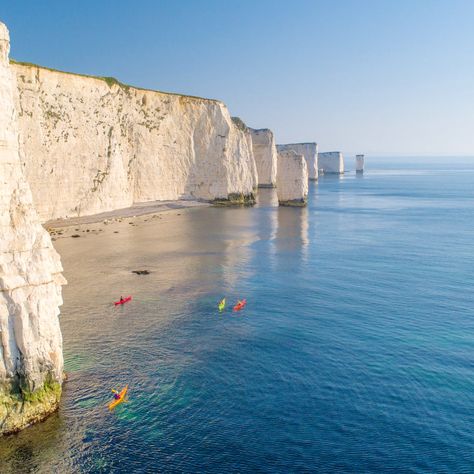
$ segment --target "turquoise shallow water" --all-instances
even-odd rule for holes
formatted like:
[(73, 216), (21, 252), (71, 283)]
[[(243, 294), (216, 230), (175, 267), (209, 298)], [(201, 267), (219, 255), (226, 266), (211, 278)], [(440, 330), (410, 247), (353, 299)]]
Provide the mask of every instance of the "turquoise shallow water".
[[(350, 173), (342, 178), (327, 176), (311, 186), (308, 209), (277, 208), (272, 190), (261, 192), (259, 206), (251, 209), (200, 209), (170, 214), (134, 226), (106, 227), (102, 235), (56, 241), (70, 285), (65, 287), (61, 321), (68, 378), (60, 411), (43, 423), (0, 441), (1, 472), (420, 472), (474, 472), (474, 408), (474, 257), (472, 247), (474, 232), (474, 162), (469, 160), (397, 161), (373, 160), (363, 178)], [(106, 408), (112, 386), (118, 388), (130, 382), (130, 401), (110, 414)], [(224, 294), (229, 304), (244, 296), (249, 303), (243, 312), (218, 314), (216, 304)], [(120, 295), (133, 294), (133, 302), (118, 309), (109, 304)], [(138, 277), (129, 271), (145, 267), (153, 273)]]

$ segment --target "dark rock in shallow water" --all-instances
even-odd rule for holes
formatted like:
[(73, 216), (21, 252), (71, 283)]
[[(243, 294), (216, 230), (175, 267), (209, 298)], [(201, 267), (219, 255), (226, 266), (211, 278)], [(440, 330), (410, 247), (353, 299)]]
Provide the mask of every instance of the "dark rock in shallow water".
[(81, 236), (77, 234), (74, 234), (70, 236), (73, 238), (77, 238), (81, 237)]
[(138, 275), (147, 275), (151, 273), (150, 271), (146, 270), (136, 270), (131, 272), (134, 273)]
[(255, 195), (252, 193), (245, 195), (242, 193), (230, 193), (227, 198), (217, 198), (211, 201), (214, 206), (253, 206), (255, 203)]

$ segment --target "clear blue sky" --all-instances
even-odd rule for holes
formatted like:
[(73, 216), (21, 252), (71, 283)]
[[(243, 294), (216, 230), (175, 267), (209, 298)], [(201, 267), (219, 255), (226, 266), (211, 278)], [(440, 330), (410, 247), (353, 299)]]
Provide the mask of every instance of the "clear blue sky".
[(75, 72), (116, 77), (124, 82), (144, 87), (221, 99), (228, 105), (232, 115), (240, 116), (251, 127), (273, 129), (279, 143), (298, 141), (318, 141), (322, 150), (340, 150), (350, 153), (457, 154), (474, 155), (474, 0), (134, 0), (29, 1), (3, 1), (0, 18), (11, 30), (13, 58)]

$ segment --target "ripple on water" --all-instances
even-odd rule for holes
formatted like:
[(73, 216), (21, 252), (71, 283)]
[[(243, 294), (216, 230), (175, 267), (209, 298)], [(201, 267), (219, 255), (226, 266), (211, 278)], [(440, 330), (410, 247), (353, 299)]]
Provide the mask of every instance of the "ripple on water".
[[(69, 283), (65, 288), (61, 319), (65, 351), (65, 366), (69, 374), (59, 412), (46, 421), (0, 443), (1, 472), (11, 472), (227, 472), (472, 472), (474, 457), (472, 453), (474, 420), (472, 286), (474, 282), (472, 244), (473, 167), (469, 172), (450, 171), (448, 175), (435, 169), (382, 170), (365, 174), (362, 178), (324, 179), (310, 187), (308, 211), (274, 209), (266, 198), (254, 209), (198, 209), (114, 233), (56, 241)], [(119, 389), (129, 383), (129, 400), (110, 413), (111, 388)], [(111, 302), (128, 293), (134, 296), (129, 304), (116, 308)], [(245, 296), (248, 306), (239, 313), (232, 312), (232, 304)], [(153, 271), (145, 277), (130, 274), (130, 270), (145, 267)], [(220, 315), (215, 305), (225, 295), (228, 309)]]

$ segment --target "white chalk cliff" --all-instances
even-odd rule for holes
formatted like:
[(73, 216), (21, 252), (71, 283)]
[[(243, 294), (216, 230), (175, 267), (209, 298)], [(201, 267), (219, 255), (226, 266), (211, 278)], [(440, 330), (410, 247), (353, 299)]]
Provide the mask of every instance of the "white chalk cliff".
[(255, 193), (258, 187), (258, 175), (256, 163), (253, 151), (253, 146), (251, 130), (239, 117), (230, 117), (235, 126), (244, 133), (248, 148), (252, 156), (252, 158), (249, 163), (250, 171), (252, 178), (252, 187)]
[(256, 179), (255, 164), (249, 136), (233, 122), (225, 105), (219, 101), (139, 89), (124, 85), (111, 78), (97, 78), (62, 72), (27, 64), (13, 63), (12, 67), (16, 74), (19, 92), (17, 106), (19, 113), (20, 138), (25, 150), (25, 171), (33, 196), (33, 201), (42, 220), (93, 214), (130, 206), (137, 202), (191, 198), (222, 202), (252, 202)]
[(304, 157), (307, 165), (309, 180), (318, 180), (318, 147), (317, 143), (311, 142), (313, 143), (303, 143), (287, 144), (277, 145), (277, 151), (286, 151), (291, 150), (298, 154), (302, 154)]
[(283, 206), (305, 206), (307, 202), (308, 188), (308, 175), (306, 161), (303, 155), (290, 150), (278, 151), (277, 193), (279, 204)]
[(61, 274), (62, 269), (58, 255), (52, 246), (50, 237), (40, 224), (40, 219), (33, 206), (31, 193), (21, 167), (17, 114), (15, 107), (17, 92), (16, 77), (9, 63), (9, 34), (5, 25), (0, 22), (0, 245), (0, 434), (13, 432), (43, 418), (57, 408), (61, 391), (63, 371), (62, 338), (58, 321), (59, 307), (62, 303), (61, 286), (65, 281)]
[(344, 161), (343, 156), (341, 152), (325, 152), (323, 153), (318, 153), (318, 164), (319, 168), (326, 174), (344, 174)]
[(271, 130), (267, 129), (250, 129), (252, 141), (253, 152), (256, 164), (258, 176), (258, 185), (261, 187), (275, 187), (276, 183), (277, 169), (277, 151), (273, 134)]

